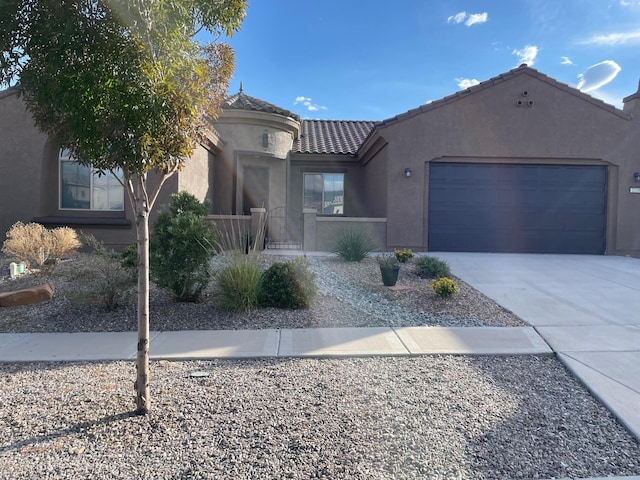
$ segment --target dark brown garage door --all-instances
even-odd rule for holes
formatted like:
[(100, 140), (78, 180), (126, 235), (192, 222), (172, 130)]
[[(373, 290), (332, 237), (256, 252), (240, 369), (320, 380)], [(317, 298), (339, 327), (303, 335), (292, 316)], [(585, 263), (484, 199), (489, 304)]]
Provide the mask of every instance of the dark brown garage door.
[(508, 252), (603, 254), (605, 249), (607, 168), (603, 166), (547, 165), (445, 163), (431, 163), (430, 167), (429, 196), (428, 249), (434, 251)]

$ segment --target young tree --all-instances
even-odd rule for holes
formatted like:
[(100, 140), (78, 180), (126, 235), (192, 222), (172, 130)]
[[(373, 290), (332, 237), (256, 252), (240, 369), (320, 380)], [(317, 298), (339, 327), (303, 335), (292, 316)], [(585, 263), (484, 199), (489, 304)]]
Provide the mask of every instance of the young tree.
[[(219, 39), (238, 30), (244, 17), (247, 0), (1, 0), (0, 5), (0, 85), (19, 84), (22, 95), (39, 128), (56, 138), (61, 147), (70, 149), (78, 162), (92, 167), (100, 174), (119, 170), (136, 219), (138, 254), (138, 342), (136, 392), (136, 412), (146, 414), (150, 407), (149, 368), (149, 215), (164, 182), (183, 166), (223, 100), (233, 68), (233, 51)], [(213, 40), (206, 44), (194, 39), (201, 29), (208, 31)]]

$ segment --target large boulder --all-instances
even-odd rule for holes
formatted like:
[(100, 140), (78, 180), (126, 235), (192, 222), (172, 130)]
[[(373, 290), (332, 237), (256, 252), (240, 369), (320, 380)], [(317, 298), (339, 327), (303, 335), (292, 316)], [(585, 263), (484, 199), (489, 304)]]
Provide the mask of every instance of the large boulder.
[(54, 295), (54, 286), (48, 283), (33, 287), (19, 290), (0, 293), (0, 307), (9, 307), (13, 306), (33, 304), (48, 301), (52, 299)]

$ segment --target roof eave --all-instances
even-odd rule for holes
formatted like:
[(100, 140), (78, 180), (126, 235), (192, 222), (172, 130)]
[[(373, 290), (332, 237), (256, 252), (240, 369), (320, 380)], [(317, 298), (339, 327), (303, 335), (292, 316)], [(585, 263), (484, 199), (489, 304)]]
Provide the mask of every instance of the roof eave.
[(479, 91), (487, 89), (511, 79), (519, 75), (525, 74), (551, 85), (592, 104), (613, 114), (625, 119), (631, 119), (628, 114), (612, 105), (610, 105), (599, 99), (593, 97), (575, 88), (554, 79), (526, 65), (522, 65), (507, 72), (491, 78), (476, 85), (444, 97), (443, 98), (407, 111), (395, 116), (377, 123), (374, 128), (384, 128), (388, 126), (411, 118), (423, 113), (431, 111), (459, 100)]

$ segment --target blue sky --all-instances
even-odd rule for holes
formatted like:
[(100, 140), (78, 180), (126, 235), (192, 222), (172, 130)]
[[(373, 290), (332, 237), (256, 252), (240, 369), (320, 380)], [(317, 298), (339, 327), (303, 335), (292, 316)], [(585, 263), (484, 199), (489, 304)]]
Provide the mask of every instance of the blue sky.
[(291, 110), (304, 118), (366, 120), (382, 120), (485, 80), (525, 63), (556, 79), (621, 108), (621, 99), (637, 91), (640, 74), (640, 0), (399, 0), (395, 2), (376, 0), (251, 0), (242, 29), (229, 40), (236, 53), (236, 71), (230, 85), (230, 93), (236, 93), (242, 80), (245, 93)]

